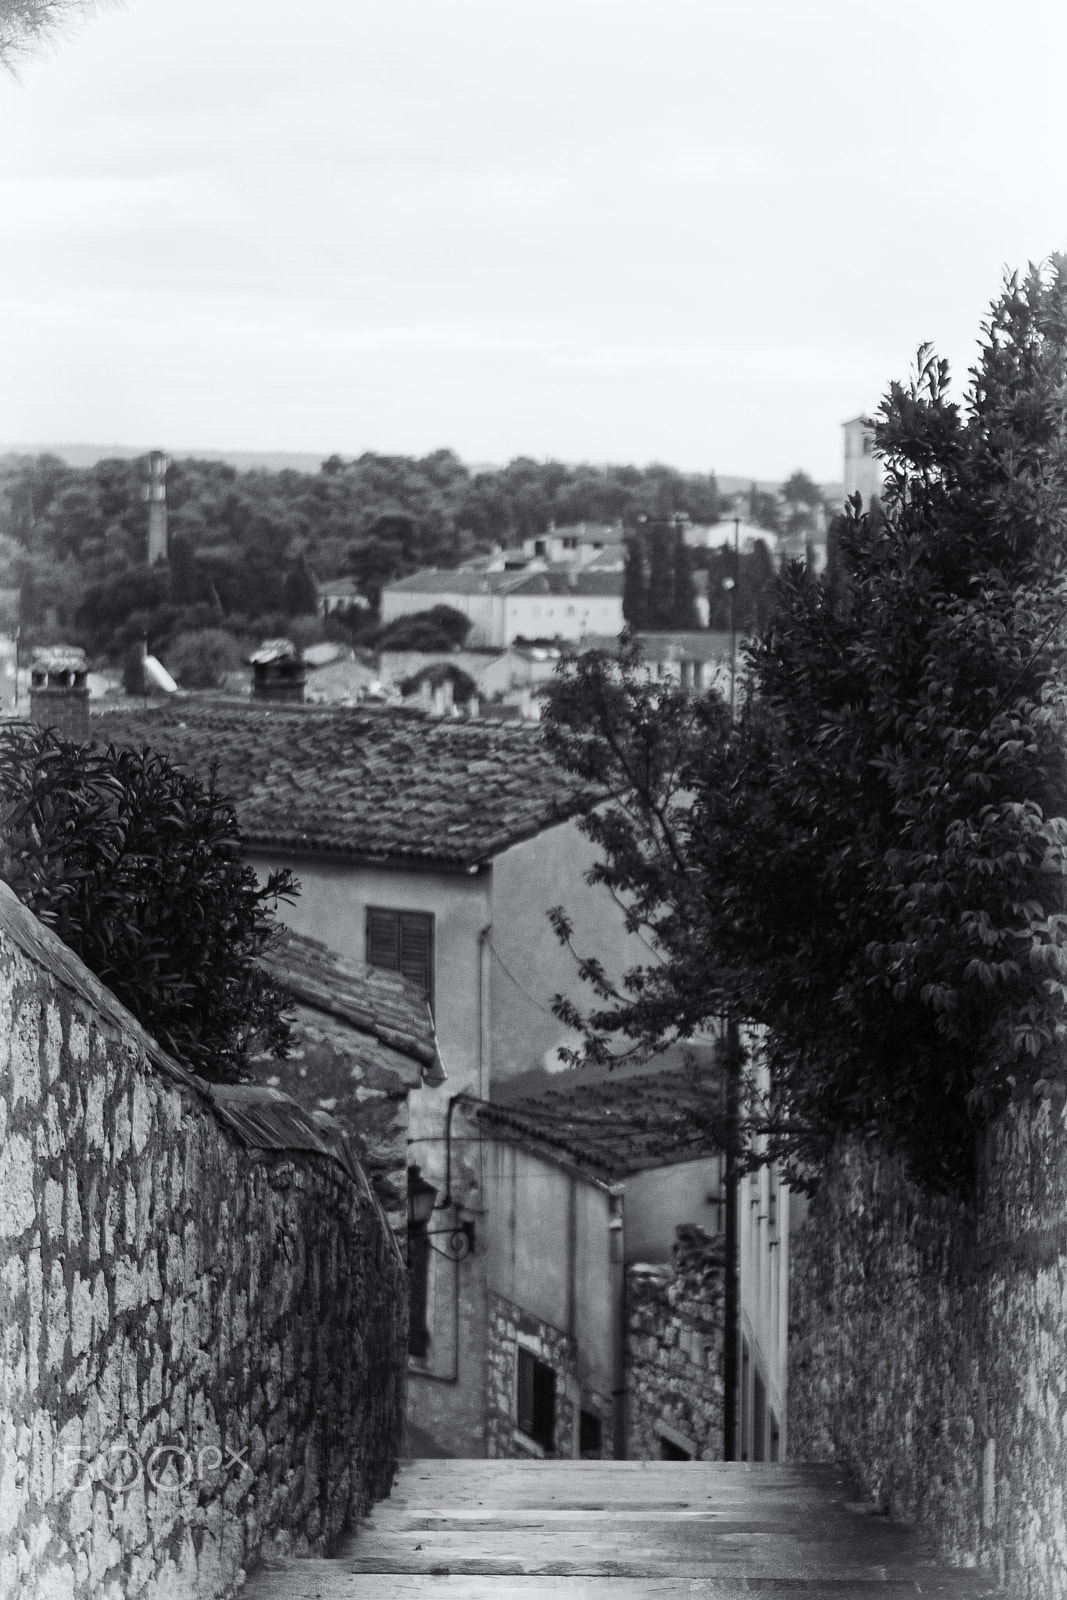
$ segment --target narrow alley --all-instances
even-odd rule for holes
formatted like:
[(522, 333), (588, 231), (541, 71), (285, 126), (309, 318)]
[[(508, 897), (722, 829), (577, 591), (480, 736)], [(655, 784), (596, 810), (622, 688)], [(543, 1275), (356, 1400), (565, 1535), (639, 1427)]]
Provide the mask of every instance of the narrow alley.
[(390, 1499), (379, 1504), (333, 1560), (294, 1560), (257, 1571), (244, 1591), (248, 1600), (480, 1600), (658, 1600), (681, 1595), (717, 1600), (761, 1592), (780, 1600), (844, 1600), (867, 1595), (883, 1600), (922, 1594), (971, 1600), (994, 1592), (989, 1575), (937, 1565), (919, 1533), (851, 1502), (846, 1478), (835, 1467), (622, 1461), (582, 1462), (453, 1459), (408, 1461), (402, 1468)]

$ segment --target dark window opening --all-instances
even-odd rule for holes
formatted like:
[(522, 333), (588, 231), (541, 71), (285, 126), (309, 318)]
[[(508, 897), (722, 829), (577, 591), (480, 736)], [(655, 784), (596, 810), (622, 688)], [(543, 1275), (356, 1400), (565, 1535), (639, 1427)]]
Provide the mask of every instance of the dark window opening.
[(417, 1358), (426, 1358), (430, 1341), (427, 1323), (429, 1260), (430, 1248), (426, 1224), (409, 1226), (407, 1240), (409, 1292), (409, 1354)]
[(596, 1414), (582, 1408), (580, 1412), (579, 1435), (579, 1456), (599, 1456), (602, 1450), (602, 1419)]
[(368, 907), (366, 917), (366, 960), (368, 965), (398, 972), (415, 982), (425, 992), (432, 1009), (434, 997), (434, 919), (432, 914)]
[(533, 1356), (528, 1350), (520, 1347), (518, 1351), (518, 1390), (517, 1423), (518, 1429), (532, 1439), (548, 1453), (554, 1449), (556, 1375), (553, 1369)]
[(772, 1408), (770, 1415), (770, 1435), (769, 1460), (773, 1463), (778, 1463), (780, 1459), (780, 1424)]
[(751, 1409), (751, 1359), (748, 1341), (742, 1337), (740, 1388), (740, 1428), (741, 1448), (740, 1459), (745, 1462), (751, 1459), (752, 1420)]
[(661, 1435), (659, 1439), (660, 1455), (661, 1460), (688, 1461), (693, 1459), (689, 1452), (666, 1437)]
[(766, 1384), (758, 1368), (754, 1371), (753, 1382), (753, 1427), (752, 1460), (758, 1462), (766, 1460), (767, 1406)]

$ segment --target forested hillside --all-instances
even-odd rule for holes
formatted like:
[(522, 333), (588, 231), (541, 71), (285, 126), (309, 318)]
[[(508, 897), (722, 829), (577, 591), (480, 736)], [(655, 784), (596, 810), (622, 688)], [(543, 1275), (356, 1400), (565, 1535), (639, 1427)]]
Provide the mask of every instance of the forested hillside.
[[(622, 522), (631, 528), (683, 514), (699, 524), (715, 523), (727, 508), (713, 475), (687, 474), (659, 464), (646, 467), (575, 465), (520, 458), (499, 469), (472, 471), (453, 453), (444, 449), (421, 458), (365, 454), (354, 461), (331, 456), (317, 472), (240, 470), (220, 461), (173, 459), (167, 472), (170, 565), (147, 567), (143, 460), (109, 459), (77, 470), (53, 455), (0, 459), (0, 589), (19, 592), (17, 619), (27, 644), (61, 638), (84, 645), (96, 660), (116, 660), (146, 632), (152, 649), (160, 653), (180, 634), (214, 629), (238, 641), (289, 630), (292, 618), (315, 611), (315, 580), (350, 576), (375, 607), (382, 584), (426, 565), (451, 566), (498, 545), (512, 545), (554, 523)], [(779, 510), (773, 496), (753, 493), (753, 512), (772, 527)]]

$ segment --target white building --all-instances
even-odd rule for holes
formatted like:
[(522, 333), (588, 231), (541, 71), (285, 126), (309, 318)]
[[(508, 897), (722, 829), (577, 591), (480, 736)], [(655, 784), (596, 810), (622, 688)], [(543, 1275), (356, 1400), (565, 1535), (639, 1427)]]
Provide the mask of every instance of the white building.
[(576, 565), (562, 570), (447, 570), (429, 569), (389, 584), (381, 593), (381, 619), (384, 626), (399, 618), (446, 605), (466, 616), (472, 623), (467, 645), (504, 647), (521, 638), (576, 641), (592, 633), (616, 638), (623, 631), (622, 572), (585, 571)]
[(874, 453), (874, 429), (870, 417), (858, 416), (844, 422), (844, 492), (846, 500), (858, 492), (862, 497), (864, 509), (869, 509), (873, 500), (881, 498), (884, 479), (883, 463)]

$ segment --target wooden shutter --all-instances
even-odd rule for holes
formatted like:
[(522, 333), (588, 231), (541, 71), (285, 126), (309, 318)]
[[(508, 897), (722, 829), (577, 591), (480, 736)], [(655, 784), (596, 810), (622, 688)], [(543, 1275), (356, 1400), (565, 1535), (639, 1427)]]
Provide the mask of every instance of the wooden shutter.
[(428, 914), (404, 912), (400, 917), (399, 942), (399, 969), (402, 974), (415, 982), (432, 998), (433, 990), (433, 918)]
[(368, 907), (366, 929), (366, 958), (369, 965), (390, 970), (399, 970), (400, 935), (398, 912)]
[(517, 1427), (550, 1453), (554, 1447), (556, 1376), (554, 1370), (520, 1346), (518, 1352)]
[(434, 920), (432, 914), (368, 906), (366, 925), (366, 959), (369, 965), (400, 972), (418, 985), (427, 996), (432, 1006), (434, 989)]

